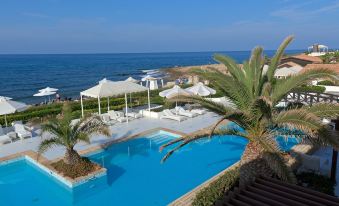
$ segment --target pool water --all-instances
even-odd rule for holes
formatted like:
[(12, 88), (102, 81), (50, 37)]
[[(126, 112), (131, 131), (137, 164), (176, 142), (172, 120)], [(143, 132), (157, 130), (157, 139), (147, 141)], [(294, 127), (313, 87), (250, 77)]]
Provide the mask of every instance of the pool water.
[(107, 168), (107, 176), (92, 180), (71, 190), (55, 180), (26, 160), (21, 160), (4, 165), (0, 165), (0, 197), (1, 205), (71, 205), (79, 206), (92, 205), (145, 205), (149, 206), (156, 205), (166, 205), (178, 198), (239, 160), (247, 143), (245, 139), (233, 136), (222, 136), (208, 140), (197, 141), (186, 146), (177, 152), (164, 163), (159, 163), (167, 151), (159, 152), (159, 147), (165, 143), (179, 136), (161, 131), (154, 134), (130, 140), (113, 145), (104, 150), (88, 155), (89, 158)]

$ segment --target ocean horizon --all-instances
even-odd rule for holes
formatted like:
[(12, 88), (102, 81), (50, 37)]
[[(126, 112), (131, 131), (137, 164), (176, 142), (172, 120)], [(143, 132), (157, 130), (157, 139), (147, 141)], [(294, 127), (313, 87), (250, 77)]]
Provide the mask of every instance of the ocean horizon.
[[(101, 79), (106, 78), (115, 81), (124, 80), (130, 76), (137, 79), (141, 79), (146, 74), (144, 70), (154, 70), (173, 67), (203, 65), (216, 63), (213, 59), (213, 54), (218, 53), (224, 54), (234, 58), (239, 64), (250, 57), (250, 51), (211, 51), (207, 52), (176, 52), (142, 53), (120, 53), (72, 54), (0, 54), (0, 68), (1, 72), (0, 81), (0, 96), (6, 96), (11, 97), (15, 100), (24, 102), (30, 104), (34, 104), (44, 101), (44, 97), (32, 97), (38, 90), (48, 86), (59, 89), (59, 94), (63, 97), (77, 98), (80, 92), (88, 88), (97, 84)], [(305, 50), (287, 50), (286, 54), (293, 54), (302, 52)], [(270, 57), (275, 53), (275, 50), (266, 50), (264, 54)]]

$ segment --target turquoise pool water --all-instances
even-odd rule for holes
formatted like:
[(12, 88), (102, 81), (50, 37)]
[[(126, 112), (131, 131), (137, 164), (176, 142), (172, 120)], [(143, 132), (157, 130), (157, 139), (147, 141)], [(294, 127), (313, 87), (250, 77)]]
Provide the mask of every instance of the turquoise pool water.
[(173, 155), (169, 160), (161, 165), (160, 161), (166, 151), (159, 153), (159, 146), (178, 136), (164, 132), (159, 132), (154, 134), (113, 145), (106, 149), (90, 155), (89, 158), (107, 168), (108, 172), (107, 176), (95, 179), (75, 188), (71, 191), (63, 185), (49, 176), (27, 160), (21, 160), (4, 165), (0, 165), (0, 197), (1, 205), (73, 205), (77, 206), (90, 205), (145, 205), (149, 206), (156, 205), (166, 205), (181, 196), (239, 160), (248, 140), (237, 137), (226, 136), (196, 142), (188, 145)]

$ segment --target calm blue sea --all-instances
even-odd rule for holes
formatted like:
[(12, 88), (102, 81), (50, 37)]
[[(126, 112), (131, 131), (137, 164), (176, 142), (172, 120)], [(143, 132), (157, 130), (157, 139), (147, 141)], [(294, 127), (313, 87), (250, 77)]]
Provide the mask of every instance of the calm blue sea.
[[(142, 71), (169, 67), (180, 66), (198, 65), (214, 63), (212, 56), (215, 52), (181, 52), (179, 53), (152, 53), (108, 54), (55, 54), (33, 55), (0, 55), (0, 96), (9, 96), (16, 100), (28, 103), (37, 103), (43, 101), (42, 97), (32, 97), (38, 90), (48, 86), (58, 88), (62, 96), (77, 98), (80, 91), (95, 85), (100, 79), (107, 78), (113, 80), (124, 80), (130, 76), (139, 79), (146, 74)], [(217, 52), (231, 56), (239, 62), (243, 61), (249, 57), (251, 51), (231, 51), (229, 52)], [(275, 51), (265, 51), (268, 56), (272, 55)], [(302, 51), (292, 50), (286, 53), (297, 53)]]

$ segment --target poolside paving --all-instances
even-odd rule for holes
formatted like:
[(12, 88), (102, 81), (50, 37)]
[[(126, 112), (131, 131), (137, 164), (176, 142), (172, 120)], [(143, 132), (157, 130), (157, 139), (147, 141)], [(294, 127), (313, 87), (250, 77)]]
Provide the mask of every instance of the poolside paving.
[[(187, 119), (187, 120), (180, 122), (164, 119), (156, 119), (144, 117), (145, 118), (137, 119), (133, 120), (128, 123), (117, 123), (110, 127), (112, 132), (112, 136), (108, 138), (100, 135), (96, 135), (91, 138), (91, 144), (80, 143), (75, 146), (78, 151), (83, 151), (95, 146), (102, 145), (113, 140), (117, 140), (122, 138), (131, 136), (151, 130), (157, 128), (164, 128), (182, 133), (191, 133), (196, 131), (210, 126), (214, 124), (220, 117), (216, 114), (211, 112), (207, 112), (206, 114), (197, 116), (197, 117)], [(31, 150), (33, 151), (37, 151), (38, 146), (42, 140), (48, 138), (48, 135), (43, 135), (43, 137), (39, 136), (34, 137), (29, 139), (21, 140), (8, 144), (0, 146), (0, 158), (19, 153)], [(55, 147), (47, 152), (43, 155), (49, 160), (53, 160), (53, 159), (62, 157), (64, 153), (64, 148), (60, 147)]]

